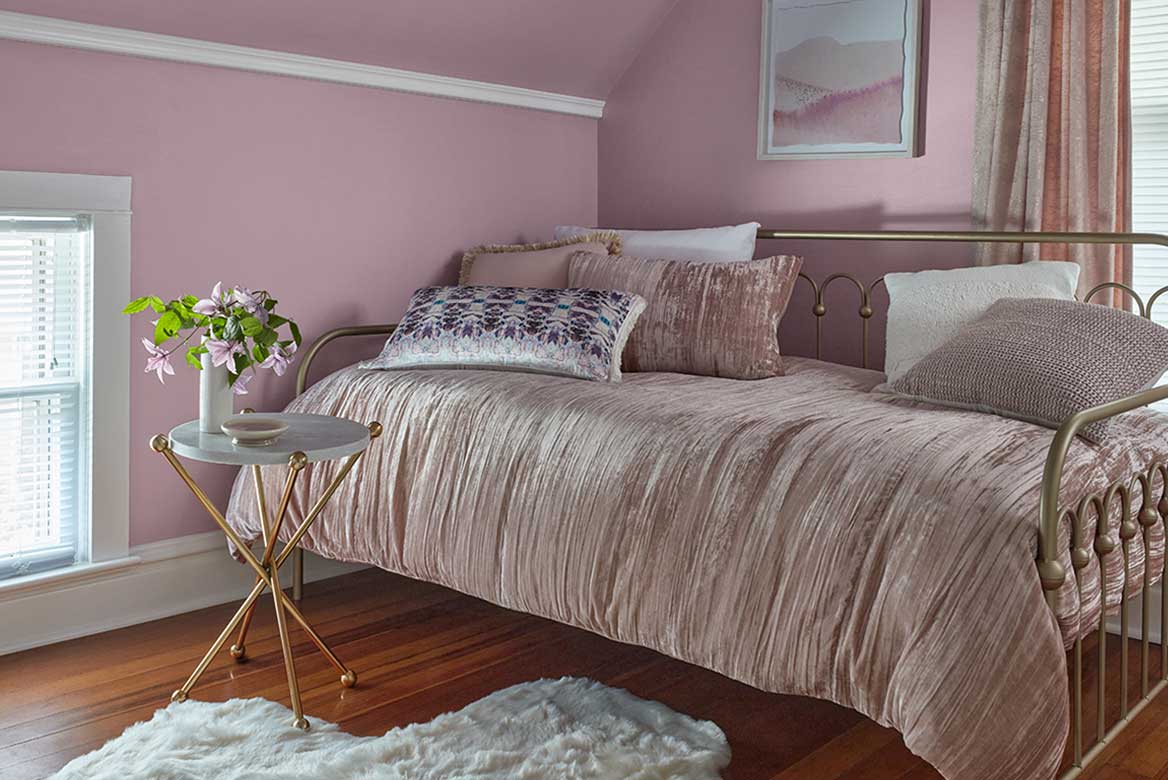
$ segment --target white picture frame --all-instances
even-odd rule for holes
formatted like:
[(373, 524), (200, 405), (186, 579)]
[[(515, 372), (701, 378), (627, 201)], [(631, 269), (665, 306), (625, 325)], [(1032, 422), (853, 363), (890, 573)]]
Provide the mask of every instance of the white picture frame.
[[(757, 158), (763, 160), (917, 157), (917, 120), (921, 42), (922, 0), (763, 0), (760, 64)], [(881, 17), (880, 29), (887, 31), (901, 23), (903, 62), (899, 78), (900, 111), (898, 125), (891, 113), (895, 105), (890, 102), (896, 77), (861, 89), (837, 90), (780, 78), (776, 71), (776, 55), (803, 56), (796, 49), (806, 42), (821, 49), (804, 55), (809, 67), (815, 56), (821, 61), (853, 43), (884, 47), (882, 63), (888, 63), (891, 40), (864, 41), (863, 36), (871, 32), (873, 14)], [(832, 112), (849, 99), (880, 89), (884, 105), (885, 122), (866, 125), (863, 130), (848, 129), (842, 121), (837, 128), (823, 131), (824, 141), (815, 141), (816, 124), (830, 126)], [(775, 138), (775, 134), (783, 132), (784, 124), (774, 113), (779, 102), (794, 103), (799, 107), (787, 114), (805, 113), (808, 107), (817, 112), (814, 123), (799, 116), (791, 120), (805, 125), (787, 130), (789, 138)], [(835, 16), (826, 25), (846, 39), (842, 43), (830, 35), (811, 35), (824, 21), (814, 14), (831, 14)], [(885, 133), (885, 138), (839, 140), (837, 136), (870, 131), (875, 135)], [(783, 91), (778, 87), (780, 80), (794, 88)], [(891, 139), (893, 129), (899, 129), (899, 139)], [(833, 64), (845, 58), (834, 56), (830, 60)], [(803, 41), (792, 48), (791, 43), (798, 38)], [(856, 57), (865, 49), (852, 49)], [(855, 32), (846, 28), (854, 22)]]

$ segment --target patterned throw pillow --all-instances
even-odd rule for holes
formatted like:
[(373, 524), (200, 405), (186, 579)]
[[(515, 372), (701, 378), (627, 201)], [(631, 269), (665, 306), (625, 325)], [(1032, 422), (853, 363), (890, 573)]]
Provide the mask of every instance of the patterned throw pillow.
[[(941, 405), (986, 412), (1055, 428), (1077, 411), (1124, 398), (1153, 386), (1168, 368), (1168, 330), (1144, 318), (1107, 306), (1046, 298), (1000, 299), (980, 317), (919, 362), (887, 389), (904, 396)], [(1113, 418), (1086, 425), (1079, 434), (1091, 441), (1103, 441), (1113, 429)]]
[(424, 287), (413, 294), (408, 310), (376, 359), (361, 364), (361, 368), (380, 369), (428, 368), (470, 368), (516, 370), (602, 381), (619, 382), (622, 350), (646, 303), (636, 294), (608, 290), (523, 288), (479, 286)]

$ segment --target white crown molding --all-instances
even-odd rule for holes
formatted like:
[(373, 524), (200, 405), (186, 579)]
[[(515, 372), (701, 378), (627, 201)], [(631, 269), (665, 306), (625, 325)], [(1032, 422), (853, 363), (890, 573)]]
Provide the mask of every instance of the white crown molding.
[[(100, 564), (83, 565), (3, 584), (0, 591), (0, 655), (120, 628), (244, 598), (254, 583), (254, 573), (228, 556), (223, 534), (215, 531), (131, 547), (127, 558)], [(311, 582), (360, 570), (365, 566), (337, 562), (305, 553), (305, 581)]]
[(0, 39), (6, 39), (211, 66), (411, 93), (539, 110), (598, 119), (602, 116), (605, 101), (531, 89), (298, 54), (104, 26), (0, 10)]

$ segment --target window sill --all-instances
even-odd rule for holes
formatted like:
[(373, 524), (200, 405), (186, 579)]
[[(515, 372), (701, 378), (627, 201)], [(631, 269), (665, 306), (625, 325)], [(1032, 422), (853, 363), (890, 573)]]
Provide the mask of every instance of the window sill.
[(139, 564), (142, 560), (136, 556), (128, 556), (116, 559), (93, 563), (83, 563), (26, 576), (0, 581), (0, 601), (14, 599), (42, 592), (78, 585)]

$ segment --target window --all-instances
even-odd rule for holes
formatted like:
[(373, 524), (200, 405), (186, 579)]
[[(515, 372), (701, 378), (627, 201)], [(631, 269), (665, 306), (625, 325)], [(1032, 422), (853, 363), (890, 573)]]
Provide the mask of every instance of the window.
[(0, 580), (71, 564), (87, 556), (87, 546), (79, 544), (88, 534), (88, 507), (90, 375), (89, 313), (92, 227), (87, 215), (0, 214), (0, 443)]
[(130, 564), (128, 511), (130, 334), (128, 320), (119, 313), (129, 295), (130, 181), (127, 177), (0, 171), (0, 601), (54, 585), (59, 579)]
[[(1133, 201), (1132, 207), (1133, 231), (1168, 233), (1168, 7), (1163, 0), (1132, 0), (1131, 54)], [(1168, 249), (1160, 247), (1135, 247), (1133, 251), (1133, 286), (1145, 300), (1159, 288), (1168, 286)], [(1153, 319), (1168, 326), (1168, 295), (1160, 297), (1152, 313)]]

